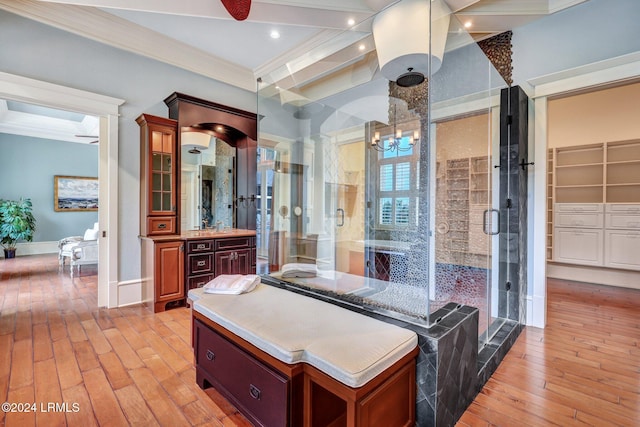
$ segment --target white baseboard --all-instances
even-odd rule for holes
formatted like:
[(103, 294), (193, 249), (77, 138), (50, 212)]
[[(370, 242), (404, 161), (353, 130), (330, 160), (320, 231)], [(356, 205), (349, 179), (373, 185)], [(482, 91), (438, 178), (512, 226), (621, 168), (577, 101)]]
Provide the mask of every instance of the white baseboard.
[[(25, 242), (17, 244), (16, 252), (16, 256), (36, 255), (41, 254), (58, 253), (58, 241), (45, 241), (43, 242)], [(0, 251), (0, 257), (4, 257), (4, 251)]]
[(117, 287), (117, 306), (120, 307), (139, 304), (143, 302), (142, 299), (142, 280), (140, 279), (118, 282)]
[(612, 286), (640, 289), (640, 271), (623, 270), (600, 267), (594, 267), (565, 264), (549, 263), (547, 265), (547, 277), (571, 281), (575, 281)]

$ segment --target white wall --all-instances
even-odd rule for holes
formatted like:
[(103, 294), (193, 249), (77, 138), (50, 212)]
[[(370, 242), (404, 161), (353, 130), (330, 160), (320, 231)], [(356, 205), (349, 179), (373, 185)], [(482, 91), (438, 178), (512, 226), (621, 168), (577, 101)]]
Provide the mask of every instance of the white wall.
[(119, 205), (119, 281), (140, 279), (139, 208), (139, 129), (134, 119), (143, 112), (168, 117), (168, 110), (163, 101), (167, 96), (176, 91), (249, 111), (255, 111), (255, 94), (146, 58), (114, 48), (32, 21), (4, 11), (0, 11), (0, 69), (1, 71), (127, 100), (120, 110), (119, 129)]

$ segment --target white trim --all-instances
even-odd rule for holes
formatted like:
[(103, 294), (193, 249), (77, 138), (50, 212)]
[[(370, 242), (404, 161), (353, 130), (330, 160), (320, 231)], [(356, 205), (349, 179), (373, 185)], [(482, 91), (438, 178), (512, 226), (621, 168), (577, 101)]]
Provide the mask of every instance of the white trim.
[(616, 57), (528, 80), (529, 84), (534, 88), (535, 114), (534, 146), (536, 147), (535, 163), (536, 163), (534, 206), (534, 234), (535, 241), (532, 253), (533, 264), (528, 265), (533, 268), (533, 282), (531, 312), (527, 312), (527, 324), (544, 327), (544, 313), (546, 313), (546, 206), (546, 163), (548, 123), (547, 118), (547, 97), (558, 95), (616, 82), (626, 81), (640, 76), (640, 51)]
[(640, 52), (633, 53), (589, 64), (534, 78), (528, 80), (528, 83), (535, 89), (533, 98), (556, 95), (573, 91), (606, 84), (616, 81), (622, 81), (637, 78), (640, 74)]
[(117, 295), (118, 307), (122, 307), (127, 306), (141, 304), (142, 302), (142, 279), (138, 279), (134, 280), (124, 281), (118, 283), (113, 287), (116, 291)]
[(548, 270), (548, 277), (564, 280), (598, 284), (603, 285), (622, 287), (634, 289), (640, 289), (640, 271), (626, 270), (598, 267), (553, 263), (549, 263)]
[[(117, 283), (118, 265), (118, 225), (117, 221), (118, 203), (118, 111), (124, 100), (6, 73), (0, 73), (0, 98), (15, 100), (99, 116), (100, 120), (100, 160), (99, 177), (100, 195), (99, 218), (101, 234), (99, 241), (99, 256), (101, 268), (98, 269), (98, 306), (117, 307), (117, 299), (108, 289)], [(105, 190), (107, 197), (103, 198)]]

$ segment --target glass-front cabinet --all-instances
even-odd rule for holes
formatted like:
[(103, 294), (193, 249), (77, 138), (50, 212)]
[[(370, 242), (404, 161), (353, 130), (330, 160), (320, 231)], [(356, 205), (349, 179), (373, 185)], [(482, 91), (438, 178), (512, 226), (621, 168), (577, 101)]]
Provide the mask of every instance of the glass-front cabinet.
[(141, 235), (171, 235), (177, 233), (177, 208), (176, 204), (177, 196), (176, 188), (177, 176), (176, 166), (177, 162), (177, 124), (175, 120), (144, 114), (136, 119), (140, 126), (141, 138), (141, 216)]

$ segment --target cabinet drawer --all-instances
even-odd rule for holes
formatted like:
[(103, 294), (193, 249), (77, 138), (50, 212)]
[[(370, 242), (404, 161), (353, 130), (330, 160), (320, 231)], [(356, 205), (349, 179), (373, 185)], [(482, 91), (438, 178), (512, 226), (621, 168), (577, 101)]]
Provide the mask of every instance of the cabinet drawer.
[(251, 237), (239, 237), (235, 238), (215, 239), (215, 251), (222, 250), (230, 250), (235, 249), (246, 248), (250, 247)]
[(586, 265), (599, 266), (603, 265), (603, 229), (588, 229), (570, 228), (554, 227), (554, 248), (553, 253), (554, 257), (554, 261), (559, 262)]
[(583, 213), (561, 212), (555, 212), (554, 217), (554, 225), (560, 227), (570, 227), (593, 228), (603, 228), (603, 215), (599, 213)]
[(640, 270), (640, 231), (618, 230), (607, 230), (605, 234), (605, 266), (615, 268), (636, 270)]
[(214, 240), (198, 240), (194, 241), (187, 241), (187, 253), (189, 254), (193, 253), (212, 252), (214, 249)]
[(176, 226), (175, 217), (161, 217), (147, 217), (147, 223), (148, 235), (167, 235), (176, 233)]
[(606, 216), (606, 228), (623, 229), (640, 229), (640, 214), (636, 215), (629, 215), (613, 213), (607, 213)]
[(615, 204), (606, 204), (605, 206), (606, 212), (611, 213), (637, 214), (640, 215), (640, 203), (632, 204), (619, 204), (613, 203)]
[(188, 275), (194, 275), (214, 272), (213, 254), (198, 254), (194, 255), (188, 255)]
[(554, 206), (554, 212), (592, 212), (597, 213), (603, 211), (603, 204), (597, 203), (556, 203)]
[(214, 278), (214, 273), (209, 273), (211, 274), (207, 274), (189, 277), (187, 280), (187, 288), (188, 290), (202, 287)]
[(250, 416), (254, 418), (255, 424), (269, 426), (287, 426), (288, 410), (288, 379), (282, 375), (261, 363), (199, 321), (195, 319), (196, 347), (196, 364), (223, 387), (233, 402), (243, 408)]

